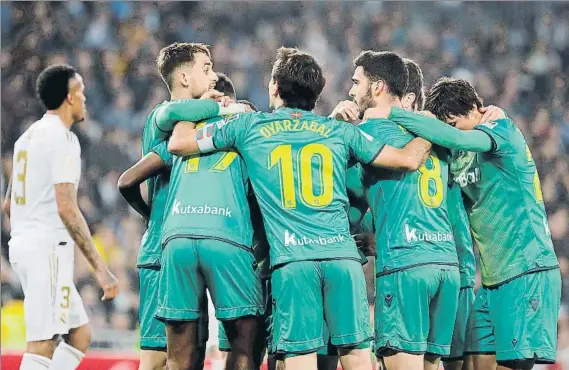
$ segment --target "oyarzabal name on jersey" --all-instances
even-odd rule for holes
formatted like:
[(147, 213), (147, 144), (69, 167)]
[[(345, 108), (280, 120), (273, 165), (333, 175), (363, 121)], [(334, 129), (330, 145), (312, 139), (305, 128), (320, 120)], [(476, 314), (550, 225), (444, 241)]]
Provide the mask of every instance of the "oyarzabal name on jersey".
[(182, 204), (180, 200), (175, 200), (172, 209), (172, 214), (175, 215), (198, 214), (204, 214), (219, 215), (227, 217), (232, 217), (232, 211), (227, 207), (217, 207), (206, 204), (194, 206), (195, 205), (186, 205)]
[(452, 233), (434, 232), (419, 230), (413, 227), (410, 227), (409, 224), (405, 224), (405, 233), (406, 239), (408, 243), (424, 241), (431, 242), (450, 241), (454, 239)]
[(284, 239), (284, 246), (300, 246), (310, 244), (317, 244), (322, 245), (333, 244), (343, 242), (346, 240), (345, 236), (341, 234), (335, 236), (329, 237), (323, 237), (311, 238), (304, 236), (298, 236), (294, 233), (292, 233), (288, 230), (285, 230)]
[(262, 126), (259, 130), (260, 134), (265, 138), (269, 138), (283, 131), (311, 131), (323, 137), (328, 138), (332, 128), (327, 127), (325, 124), (314, 121), (310, 121), (304, 120), (305, 121), (295, 120), (284, 120), (280, 121), (273, 121), (266, 124)]

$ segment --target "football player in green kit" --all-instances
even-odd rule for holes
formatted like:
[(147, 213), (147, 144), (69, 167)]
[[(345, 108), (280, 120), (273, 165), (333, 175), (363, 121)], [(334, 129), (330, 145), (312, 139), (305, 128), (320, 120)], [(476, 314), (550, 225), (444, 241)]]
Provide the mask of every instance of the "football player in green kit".
[[(448, 215), (451, 225), (457, 252), (459, 264), (460, 280), (461, 284), (458, 300), (458, 306), (449, 357), (443, 359), (445, 370), (462, 370), (464, 364), (464, 370), (471, 369), (464, 362), (465, 345), (468, 339), (467, 326), (469, 316), (473, 305), (475, 293), (474, 292), (476, 264), (468, 219), (462, 199), (460, 187), (449, 178), (449, 189), (447, 195), (447, 203)], [(403, 109), (414, 112), (423, 110), (425, 98), (423, 87), (423, 74), (419, 66), (415, 61), (405, 58), (404, 61), (409, 72), (409, 85), (407, 91), (402, 100)]]
[(415, 140), (402, 150), (387, 146), (365, 134), (352, 125), (316, 115), (311, 112), (325, 84), (322, 70), (311, 55), (291, 48), (282, 48), (278, 51), (269, 86), (270, 102), (275, 111), (271, 113), (254, 113), (239, 115), (231, 120), (197, 130), (188, 125), (177, 125), (169, 142), (168, 148), (177, 156), (236, 147), (245, 161), (262, 214), (270, 247), (271, 277), (273, 300), (273, 351), (284, 356), (285, 367), (295, 369), (317, 370), (316, 351), (325, 345), (322, 331), (325, 318), (332, 342), (338, 349), (343, 369), (369, 370), (371, 366), (368, 344), (371, 336), (363, 272), (355, 241), (351, 238), (347, 213), (346, 170), (351, 159), (379, 166), (412, 170), (418, 168), (425, 158), (431, 145), (427, 142)]
[[(375, 326), (375, 350), (387, 370), (412, 369), (437, 369), (441, 357), (449, 355), (460, 285), (457, 255), (446, 205), (448, 177), (448, 152), (440, 147), (433, 147), (432, 153), (424, 164), (415, 172), (379, 171), (364, 167), (363, 182), (373, 214), (377, 240)], [(357, 127), (376, 138), (396, 147), (405, 145), (414, 138), (391, 121), (374, 118), (373, 113), (376, 107), (400, 105), (407, 91), (409, 73), (403, 59), (395, 53), (364, 51), (354, 62), (356, 68), (352, 78), (353, 84), (350, 93), (365, 121)]]
[[(160, 104), (153, 109), (146, 121), (143, 134), (143, 155), (150, 153), (153, 147), (164, 139), (164, 133), (159, 127), (169, 124), (180, 113), (185, 113), (196, 121), (218, 115), (220, 108), (219, 104), (210, 99), (200, 100), (193, 98), (206, 97), (215, 97), (220, 94), (208, 91), (215, 83), (217, 79), (211, 68), (210, 54), (207, 46), (201, 44), (185, 43), (175, 43), (162, 49), (157, 60), (158, 69), (171, 93), (171, 101)], [(139, 270), (141, 291), (139, 308), (141, 345), (140, 370), (163, 369), (166, 363), (166, 337), (164, 324), (154, 318), (157, 305), (158, 280), (161, 254), (160, 239), (165, 202), (168, 192), (169, 173), (157, 173), (147, 181), (149, 205), (143, 201), (139, 189), (132, 188), (132, 183), (123, 177), (119, 183), (119, 188), (127, 200), (148, 222), (148, 227), (142, 239), (137, 264)], [(203, 356), (205, 356), (205, 340), (203, 342)]]
[(478, 292), (469, 322), (470, 340), (465, 351), (473, 355), (475, 369), (531, 369), (535, 363), (553, 363), (556, 357), (557, 321), (560, 302), (561, 278), (549, 231), (538, 174), (526, 140), (513, 121), (508, 117), (481, 124), (483, 104), (472, 85), (463, 79), (441, 78), (431, 87), (425, 108), (441, 120), (410, 113), (394, 108), (389, 113), (389, 118), (416, 134), (457, 152), (451, 165), (452, 176), (461, 188), (473, 235), (480, 252), (483, 286)]

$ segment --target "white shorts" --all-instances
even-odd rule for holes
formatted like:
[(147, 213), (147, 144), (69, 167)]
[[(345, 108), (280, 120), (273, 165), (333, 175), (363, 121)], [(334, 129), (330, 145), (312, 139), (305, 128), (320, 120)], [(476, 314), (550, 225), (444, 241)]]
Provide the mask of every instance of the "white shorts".
[(88, 323), (87, 315), (79, 294), (73, 282), (74, 260), (74, 244), (69, 241), (56, 242), (51, 245), (39, 246), (31, 250), (25, 246), (18, 251), (20, 242), (10, 243), (10, 262), (20, 281), (24, 292), (24, 310), (27, 342), (52, 339), (56, 335), (67, 334), (70, 330), (84, 325)]

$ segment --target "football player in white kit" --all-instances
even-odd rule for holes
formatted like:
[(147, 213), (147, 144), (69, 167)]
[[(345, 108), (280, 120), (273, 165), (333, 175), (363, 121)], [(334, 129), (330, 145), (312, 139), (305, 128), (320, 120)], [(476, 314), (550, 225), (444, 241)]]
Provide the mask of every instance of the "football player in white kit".
[[(25, 296), (24, 301), (27, 347), (20, 366), (21, 370), (43, 370), (48, 369), (67, 370), (76, 369), (84, 356), (91, 339), (86, 312), (73, 281), (74, 261), (74, 243), (81, 250), (93, 269), (96, 279), (104, 291), (103, 301), (113, 299), (118, 293), (118, 282), (108, 269), (94, 245), (86, 222), (77, 204), (77, 189), (81, 172), (80, 146), (76, 135), (70, 131), (72, 125), (83, 120), (86, 112), (83, 78), (67, 65), (57, 65), (46, 68), (39, 76), (37, 82), (37, 95), (47, 110), (45, 115), (29, 127), (14, 144), (13, 173), (4, 209), (9, 211), (11, 226), (11, 239), (9, 243), (9, 259), (21, 282)], [(63, 339), (56, 348), (56, 341), (61, 334)]]

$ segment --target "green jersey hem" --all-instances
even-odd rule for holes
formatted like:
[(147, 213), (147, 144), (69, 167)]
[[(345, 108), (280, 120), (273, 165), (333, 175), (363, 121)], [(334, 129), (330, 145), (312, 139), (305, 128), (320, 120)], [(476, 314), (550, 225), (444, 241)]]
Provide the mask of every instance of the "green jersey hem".
[(337, 253), (333, 253), (333, 251), (329, 251), (311, 252), (310, 255), (302, 256), (290, 256), (290, 255), (275, 257), (270, 266), (271, 271), (281, 266), (291, 262), (308, 261), (335, 260), (344, 259), (348, 259), (357, 261), (360, 263), (362, 262), (362, 258), (356, 249), (353, 253), (349, 252)]
[(211, 239), (223, 241), (252, 252), (253, 251), (252, 244), (245, 241), (237, 238), (233, 235), (228, 233), (224, 230), (204, 229), (190, 229), (178, 228), (163, 234), (162, 242), (161, 244), (163, 249), (170, 240), (178, 238), (199, 239)]
[(486, 284), (483, 280), (481, 285), (485, 288), (490, 289), (494, 289), (500, 287), (500, 286), (508, 283), (520, 277), (525, 275), (543, 271), (553, 270), (555, 269), (559, 269), (559, 264), (555, 264), (557, 265), (547, 266), (541, 266), (528, 270), (506, 279), (497, 283), (491, 284)]
[(459, 268), (458, 263), (434, 262), (428, 262), (424, 263), (419, 263), (398, 268), (394, 269), (385, 270), (376, 273), (376, 277), (379, 277), (406, 270), (417, 267), (421, 266), (430, 265), (441, 266), (456, 267), (457, 271)]

